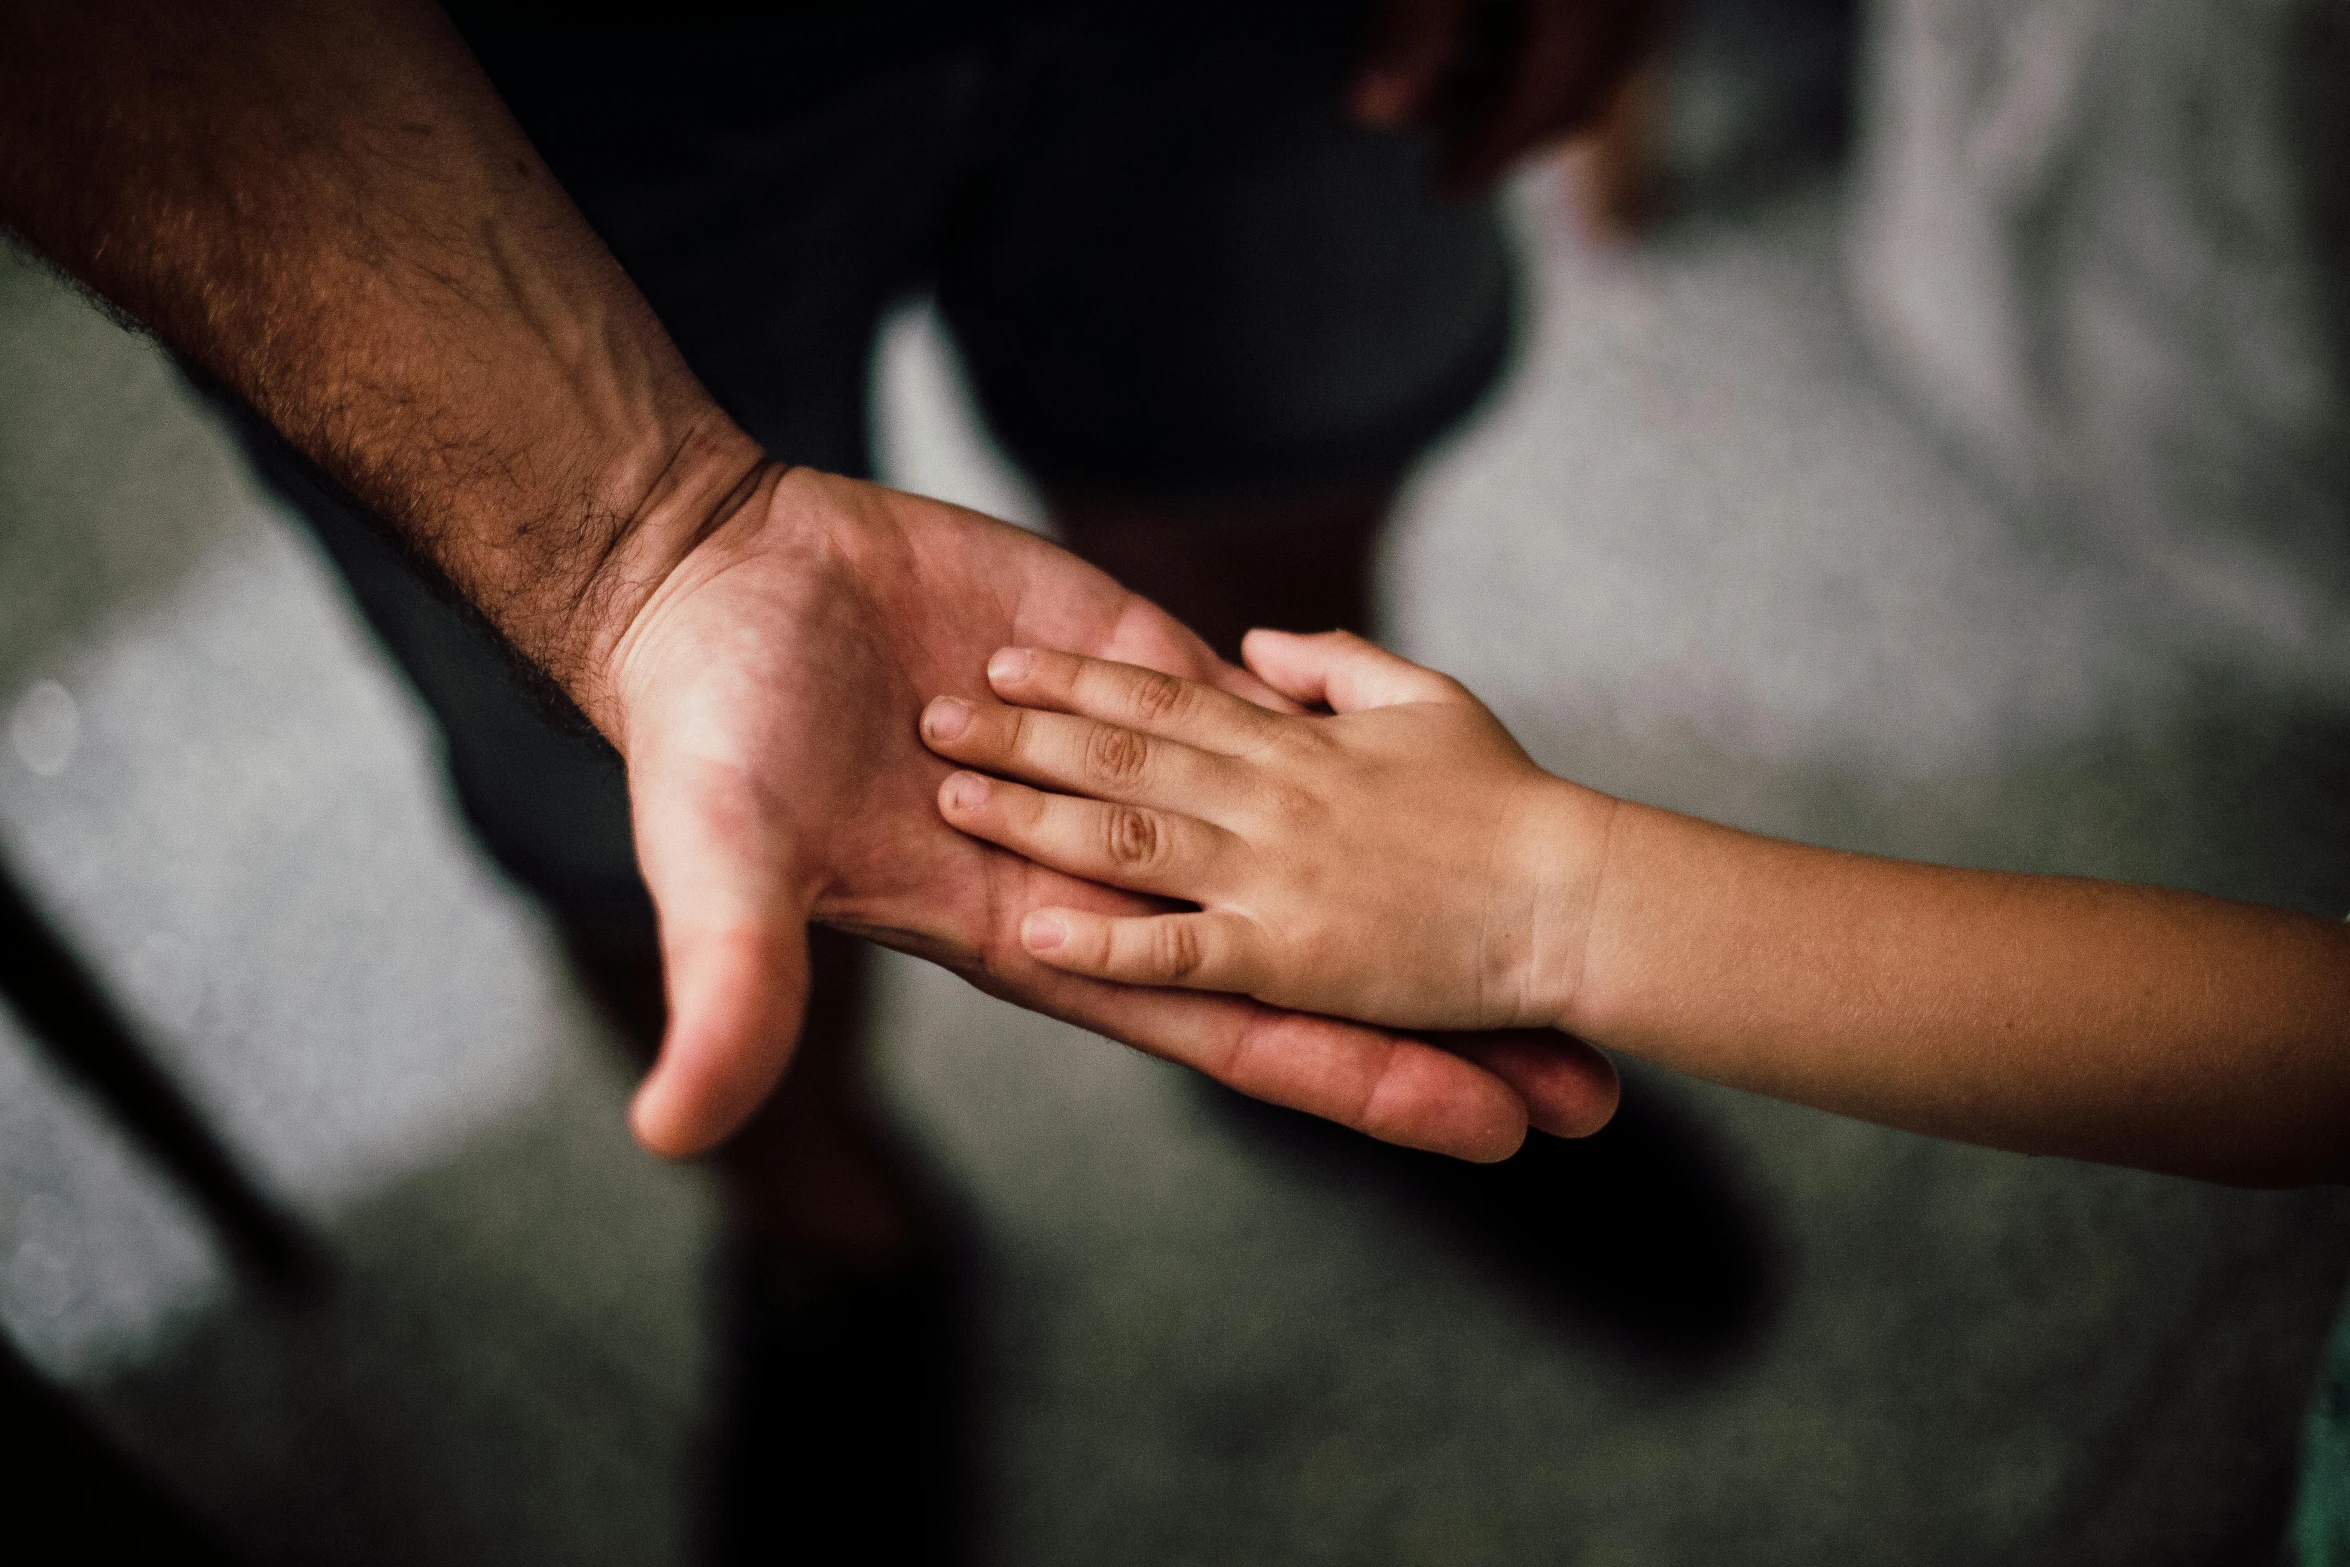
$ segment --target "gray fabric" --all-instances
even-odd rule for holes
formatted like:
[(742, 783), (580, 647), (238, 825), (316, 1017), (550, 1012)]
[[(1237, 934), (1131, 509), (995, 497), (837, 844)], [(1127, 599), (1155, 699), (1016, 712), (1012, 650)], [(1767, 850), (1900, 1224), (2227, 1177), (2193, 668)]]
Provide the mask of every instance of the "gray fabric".
[[(2260, 667), (2285, 688), (2336, 707), (2350, 675), (2350, 342), (2343, 315), (2350, 187), (2350, 6), (2331, 0), (1878, 0), (1864, 153), (1849, 258), (1860, 311), (1882, 361), (1950, 444), (2023, 520), (2039, 548), (2130, 584), (2142, 614), (2204, 657)], [(2308, 1567), (2350, 1559), (2343, 1528), (2350, 1477), (2350, 1321), (2338, 1327), (2309, 1407), (2294, 1542)]]
[(1916, 402), (1975, 467), (2021, 508), (2046, 520), (2048, 547), (2116, 549), (2142, 574), (2151, 612), (2216, 617), (2282, 668), (2328, 683), (2349, 667), (2350, 528), (2345, 527), (2350, 418), (2341, 312), (2350, 8), (2328, 0), (1877, 0), (1852, 265), (1857, 294), (1878, 351)]

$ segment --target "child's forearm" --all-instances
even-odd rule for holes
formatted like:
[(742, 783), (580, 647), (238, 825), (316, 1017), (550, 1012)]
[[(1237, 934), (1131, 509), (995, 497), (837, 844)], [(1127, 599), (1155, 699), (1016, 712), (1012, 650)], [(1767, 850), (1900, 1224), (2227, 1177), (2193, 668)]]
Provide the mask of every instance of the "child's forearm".
[(1019, 705), (931, 742), (953, 760), (1023, 781), (950, 778), (940, 807), (962, 829), (1069, 873), (1197, 904), (1196, 910), (1114, 920), (1074, 910), (1043, 911), (1021, 929), (1029, 950), (1070, 971), (1131, 983), (1222, 989), (1403, 1028), (1496, 1028), (1542, 1023), (1710, 1080), (1933, 1135), (2245, 1183), (2282, 1184), (2350, 1179), (2350, 928), (2322, 920), (2179, 893), (2073, 879), (1953, 870), (1806, 848), (1607, 798), (1545, 775), (1459, 685), (1349, 637), (1251, 633), (1250, 666), (1292, 701), (1329, 704), (1331, 715), (1287, 717), (1117, 665), (1026, 653), (995, 684)]
[(1586, 951), (1561, 1026), (1587, 1039), (1709, 1080), (1916, 1131), (2030, 1153), (2075, 1156), (2249, 1185), (2350, 1179), (2350, 929), (2323, 920), (2178, 892), (2066, 878), (1949, 869), (1806, 848), (1627, 803), (1617, 811)]

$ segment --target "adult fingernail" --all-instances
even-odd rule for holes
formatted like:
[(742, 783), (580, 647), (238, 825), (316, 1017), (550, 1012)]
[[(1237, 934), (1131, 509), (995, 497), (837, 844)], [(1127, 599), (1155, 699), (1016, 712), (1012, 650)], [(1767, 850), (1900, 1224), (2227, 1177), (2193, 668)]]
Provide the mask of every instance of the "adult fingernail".
[(949, 801), (955, 808), (967, 810), (975, 808), (985, 800), (990, 785), (983, 776), (971, 773), (961, 773), (950, 779), (947, 792)]
[(1033, 655), (1030, 650), (1019, 648), (1006, 648), (992, 655), (988, 665), (988, 674), (992, 681), (1015, 681), (1027, 675), (1033, 664)]
[(1024, 942), (1030, 950), (1039, 952), (1056, 950), (1065, 944), (1068, 934), (1066, 922), (1058, 915), (1047, 913), (1031, 914), (1023, 923), (1022, 932)]
[(924, 719), (925, 732), (933, 739), (950, 741), (962, 735), (970, 726), (973, 710), (969, 703), (955, 697), (939, 697), (930, 704)]

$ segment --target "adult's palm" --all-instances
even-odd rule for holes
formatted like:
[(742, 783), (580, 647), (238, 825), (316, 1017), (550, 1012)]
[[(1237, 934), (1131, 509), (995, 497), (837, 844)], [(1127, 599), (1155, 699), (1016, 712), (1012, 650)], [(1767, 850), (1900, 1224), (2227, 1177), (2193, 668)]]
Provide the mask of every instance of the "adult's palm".
[(1048, 645), (1158, 668), (1274, 704), (1281, 700), (1153, 606), (1049, 543), (966, 510), (796, 468), (764, 488), (689, 553), (640, 610), (613, 659), (642, 869), (658, 907), (673, 1019), (658, 1062), (635, 1102), (634, 1125), (647, 1146), (675, 1155), (706, 1149), (736, 1127), (780, 1077), (795, 1038), (808, 984), (804, 925), (813, 918), (949, 965), (986, 990), (1204, 1071), (1245, 1093), (1326, 1116), (1385, 1139), (1490, 1160), (1515, 1149), (1529, 1119), (1556, 1130), (1590, 1130), (1612, 1110), (1615, 1080), (1603, 1057), (1561, 1036), (1485, 1040), (1454, 1050), (1230, 997), (1121, 987), (1052, 971), (1027, 958), (1016, 935), (1021, 915), (1043, 905), (1135, 908), (1131, 896), (1070, 879), (952, 831), (934, 806), (947, 766), (921, 746), (915, 726), (925, 701), (941, 692), (985, 696), (985, 660), (1003, 645)]

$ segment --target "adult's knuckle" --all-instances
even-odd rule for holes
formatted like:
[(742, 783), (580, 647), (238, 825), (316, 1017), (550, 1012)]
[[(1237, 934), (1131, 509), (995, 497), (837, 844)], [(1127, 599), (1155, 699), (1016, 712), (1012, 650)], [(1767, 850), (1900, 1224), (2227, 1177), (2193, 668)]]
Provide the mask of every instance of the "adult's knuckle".
[(1130, 731), (1108, 726), (1096, 726), (1085, 741), (1084, 765), (1087, 778), (1096, 783), (1113, 787), (1131, 786), (1141, 779), (1149, 764), (1149, 745), (1145, 738)]

